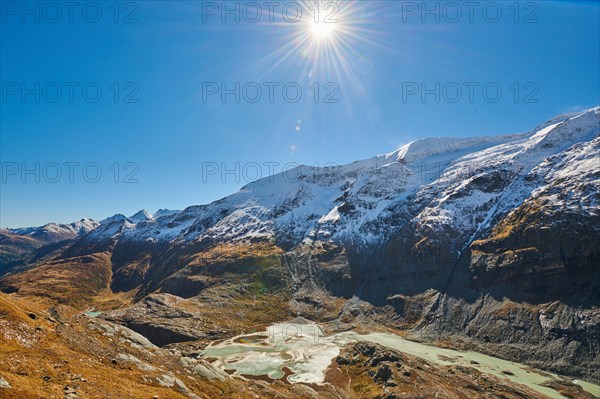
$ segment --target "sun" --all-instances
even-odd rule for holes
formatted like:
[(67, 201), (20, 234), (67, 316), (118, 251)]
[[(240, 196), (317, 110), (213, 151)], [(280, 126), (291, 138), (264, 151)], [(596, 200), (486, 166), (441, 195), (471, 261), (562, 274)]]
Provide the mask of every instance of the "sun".
[(329, 23), (320, 21), (318, 22), (313, 22), (309, 24), (309, 28), (313, 38), (317, 40), (330, 39), (335, 32), (335, 23)]
[(312, 39), (318, 41), (326, 39), (333, 40), (333, 35), (338, 27), (340, 22), (339, 18), (340, 8), (339, 2), (327, 1), (328, 2), (318, 1), (312, 2), (308, 1), (303, 5), (305, 6), (303, 15), (307, 32)]
[(292, 72), (301, 78), (316, 79), (359, 87), (362, 83), (357, 74), (369, 63), (368, 54), (371, 48), (380, 46), (380, 33), (377, 27), (377, 17), (382, 9), (377, 3), (363, 0), (298, 0), (292, 3), (298, 10), (295, 19), (283, 16), (272, 25), (278, 28), (271, 31), (276, 35), (272, 46), (276, 49), (262, 58), (256, 63), (265, 66), (261, 73), (263, 77), (282, 66), (292, 66)]

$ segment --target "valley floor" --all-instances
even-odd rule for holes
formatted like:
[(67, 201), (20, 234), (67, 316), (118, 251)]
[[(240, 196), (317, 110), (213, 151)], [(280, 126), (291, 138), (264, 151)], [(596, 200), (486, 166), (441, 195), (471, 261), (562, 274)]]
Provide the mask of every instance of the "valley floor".
[(304, 320), (246, 329), (246, 334), (210, 342), (204, 340), (158, 347), (143, 336), (123, 326), (103, 319), (100, 311), (85, 311), (43, 300), (0, 294), (0, 398), (14, 399), (43, 398), (77, 399), (90, 398), (309, 398), (420, 398), (425, 397), (460, 398), (593, 398), (592, 392), (600, 387), (586, 384), (585, 389), (569, 380), (480, 354), (428, 346), (409, 341), (383, 327), (375, 328), (380, 331), (364, 335), (366, 329), (332, 333), (340, 325), (328, 324), (325, 329)]

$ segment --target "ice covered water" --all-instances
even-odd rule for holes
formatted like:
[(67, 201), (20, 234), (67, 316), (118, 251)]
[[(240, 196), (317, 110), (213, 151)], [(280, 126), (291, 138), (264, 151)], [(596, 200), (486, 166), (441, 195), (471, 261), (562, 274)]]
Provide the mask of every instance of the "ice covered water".
[(339, 353), (341, 346), (350, 341), (345, 339), (345, 334), (325, 336), (320, 326), (312, 323), (279, 323), (268, 327), (265, 331), (242, 335), (207, 347), (203, 354), (219, 359), (213, 364), (226, 370), (235, 371), (235, 375), (266, 376), (273, 379), (282, 379), (285, 374), (284, 368), (288, 368), (292, 374), (287, 377), (289, 382), (323, 383), (325, 369)]
[[(443, 365), (457, 364), (475, 368), (483, 372), (524, 385), (551, 398), (565, 398), (555, 390), (542, 386), (543, 383), (560, 377), (551, 373), (538, 373), (527, 366), (471, 351), (461, 351), (436, 347), (415, 342), (391, 333), (378, 333), (360, 334), (353, 332), (324, 335), (323, 330), (319, 325), (308, 322), (276, 323), (261, 331), (240, 335), (224, 341), (209, 345), (204, 352), (205, 356), (215, 358), (213, 365), (238, 376), (268, 377), (268, 379), (286, 379), (290, 382), (323, 383), (326, 369), (347, 343), (365, 341), (374, 343)], [(600, 390), (600, 386), (576, 380), (586, 391), (597, 394)]]

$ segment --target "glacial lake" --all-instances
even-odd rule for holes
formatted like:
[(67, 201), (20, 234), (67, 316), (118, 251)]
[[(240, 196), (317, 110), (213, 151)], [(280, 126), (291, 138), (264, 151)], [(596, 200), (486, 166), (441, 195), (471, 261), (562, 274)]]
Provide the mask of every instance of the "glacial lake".
[[(470, 351), (461, 351), (436, 347), (415, 342), (391, 333), (378, 333), (360, 334), (350, 331), (325, 336), (322, 329), (318, 324), (290, 322), (275, 324), (261, 330), (237, 336), (227, 340), (210, 344), (203, 352), (205, 356), (215, 359), (212, 364), (231, 375), (267, 379), (279, 379), (286, 378), (291, 383), (323, 383), (326, 369), (340, 352), (342, 347), (353, 342), (367, 341), (422, 358), (440, 365), (462, 365), (475, 368), (483, 372), (524, 385), (551, 398), (566, 398), (551, 388), (540, 385), (552, 379), (561, 379), (558, 375), (546, 372), (536, 372), (525, 365)], [(578, 380), (573, 381), (595, 396), (600, 394), (600, 386)]]

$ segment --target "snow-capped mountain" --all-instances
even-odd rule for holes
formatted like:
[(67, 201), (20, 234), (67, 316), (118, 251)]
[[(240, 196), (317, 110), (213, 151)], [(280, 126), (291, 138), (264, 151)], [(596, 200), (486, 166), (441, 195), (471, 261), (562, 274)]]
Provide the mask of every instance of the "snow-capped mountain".
[[(69, 224), (64, 224), (50, 223), (42, 226), (0, 230), (0, 275), (27, 263), (39, 258), (42, 254), (50, 254), (61, 249), (65, 245), (70, 242), (84, 236), (100, 225), (97, 221), (90, 219), (83, 219)], [(33, 255), (37, 252), (37, 256)]]
[(129, 220), (135, 224), (136, 224), (152, 220), (153, 219), (153, 215), (149, 214), (146, 210), (141, 210), (129, 217)]
[(100, 225), (106, 225), (111, 223), (116, 222), (128, 221), (128, 219), (125, 215), (121, 214), (116, 214), (114, 215), (101, 220), (100, 223)]
[(248, 184), (237, 193), (208, 205), (192, 206), (180, 212), (159, 212), (153, 217), (143, 210), (128, 218), (116, 216), (102, 221), (102, 225), (117, 221), (120, 227), (113, 226), (107, 232), (111, 237), (118, 233), (126, 240), (161, 242), (204, 241), (251, 241), (272, 239), (286, 247), (319, 240), (366, 245), (379, 243), (406, 225), (412, 224), (417, 235), (430, 237), (432, 232), (450, 229), (456, 233), (448, 250), (458, 254), (476, 238), (489, 230), (498, 219), (527, 200), (561, 184), (588, 176), (586, 192), (573, 191), (562, 199), (564, 206), (578, 207), (582, 212), (598, 212), (594, 197), (584, 201), (585, 196), (597, 196), (599, 163), (596, 149), (599, 132), (600, 108), (595, 108), (584, 112), (558, 117), (529, 132), (495, 137), (462, 138), (437, 138), (417, 140), (391, 153), (341, 166), (327, 168), (301, 167)]
[(113, 222), (127, 222), (134, 225), (136, 224), (154, 220), (164, 216), (168, 216), (173, 215), (181, 211), (176, 210), (160, 209), (153, 214), (148, 213), (147, 211), (143, 209), (128, 217), (122, 214), (116, 214), (100, 221), (100, 225), (105, 225), (109, 224)]
[(166, 216), (174, 214), (179, 212), (181, 211), (175, 210), (163, 209), (159, 209), (151, 216), (155, 219), (156, 219), (163, 216)]
[(83, 236), (96, 228), (99, 224), (96, 220), (85, 218), (78, 221), (68, 224), (49, 223), (45, 225), (37, 227), (30, 227), (11, 229), (7, 229), (7, 232), (11, 234), (30, 237), (44, 243), (51, 243)]
[[(128, 217), (118, 214), (98, 222), (86, 219), (67, 225), (50, 224), (36, 228), (11, 229), (11, 233), (49, 240), (73, 238), (88, 234), (85, 241), (122, 240), (141, 242), (253, 242), (269, 239), (286, 248), (321, 240), (360, 246), (379, 245), (409, 225), (414, 237), (426, 238), (429, 245), (436, 240), (436, 232), (452, 232), (450, 241), (444, 241), (444, 250), (456, 257), (472, 242), (488, 233), (499, 219), (528, 200), (543, 195), (549, 207), (577, 210), (584, 213), (598, 213), (598, 137), (600, 133), (600, 107), (580, 113), (558, 116), (528, 132), (494, 137), (456, 138), (433, 138), (414, 141), (391, 153), (335, 167), (321, 168), (304, 166), (250, 183), (234, 194), (207, 205), (192, 206), (182, 211), (159, 210), (153, 216), (143, 209)], [(586, 187), (573, 190), (578, 183)]]

